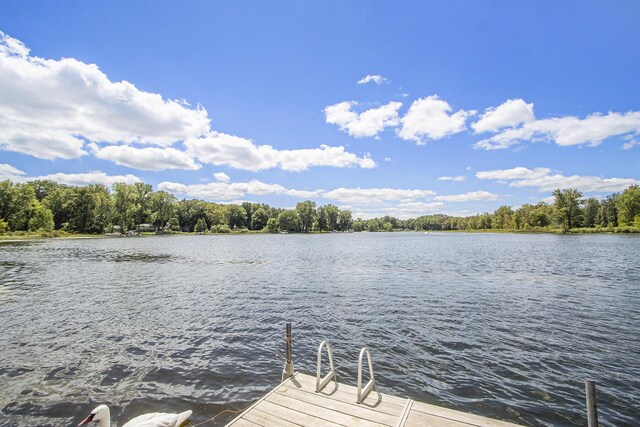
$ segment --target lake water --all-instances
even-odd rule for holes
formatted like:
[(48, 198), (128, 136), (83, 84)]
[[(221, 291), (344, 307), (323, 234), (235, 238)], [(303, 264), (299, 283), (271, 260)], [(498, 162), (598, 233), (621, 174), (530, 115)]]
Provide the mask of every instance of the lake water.
[[(370, 347), (379, 391), (527, 425), (585, 425), (584, 378), (596, 379), (600, 421), (605, 425), (638, 425), (640, 410), (640, 236), (589, 235), (579, 236), (504, 234), (356, 233), (352, 234), (292, 235), (176, 236), (140, 238), (38, 241), (0, 244), (0, 426), (75, 425), (97, 404), (106, 403), (118, 424), (147, 411), (194, 411), (193, 422), (202, 422), (225, 409), (242, 409), (278, 384), (284, 362), (275, 352), (284, 348), (285, 321), (293, 322), (293, 352), (295, 369), (314, 374), (317, 346), (323, 338), (331, 340), (339, 381), (355, 384), (359, 348)], [(235, 416), (227, 413), (215, 421), (222, 426)]]

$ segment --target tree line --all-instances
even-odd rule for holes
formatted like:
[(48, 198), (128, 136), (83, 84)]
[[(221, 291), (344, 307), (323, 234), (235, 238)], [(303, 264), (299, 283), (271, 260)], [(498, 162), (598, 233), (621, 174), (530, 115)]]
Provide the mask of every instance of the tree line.
[(139, 231), (151, 227), (154, 231), (167, 232), (171, 231), (228, 233), (234, 230), (254, 230), (276, 232), (346, 231), (351, 229), (353, 221), (350, 210), (342, 210), (331, 204), (319, 207), (312, 201), (299, 202), (294, 209), (275, 208), (263, 203), (221, 204), (191, 199), (179, 200), (165, 191), (153, 191), (151, 184), (139, 183), (131, 184), (117, 183), (110, 189), (103, 185), (69, 186), (46, 180), (39, 180), (23, 183), (16, 183), (6, 180), (0, 182), (0, 233), (13, 232), (52, 232), (58, 230), (71, 233), (96, 234), (115, 232)]
[(408, 230), (509, 230), (538, 231), (583, 229), (587, 230), (640, 231), (640, 186), (632, 185), (621, 193), (614, 193), (601, 200), (590, 198), (584, 199), (582, 193), (575, 189), (559, 189), (553, 192), (554, 203), (525, 204), (515, 209), (509, 206), (501, 206), (493, 212), (464, 217), (435, 214), (404, 220), (389, 216), (364, 220), (359, 218), (354, 220), (351, 212), (330, 204), (318, 207), (313, 201), (298, 202), (295, 209), (276, 208), (262, 203), (221, 204), (192, 199), (179, 199), (164, 191), (153, 191), (151, 184), (139, 183), (132, 184), (116, 183), (111, 189), (103, 185), (69, 186), (46, 180), (17, 183), (7, 180), (0, 182), (0, 233), (29, 231), (47, 233), (59, 230), (70, 233), (99, 234), (114, 232), (123, 233), (132, 230), (151, 229), (158, 232), (203, 232), (223, 233), (252, 230), (270, 232), (381, 231)]

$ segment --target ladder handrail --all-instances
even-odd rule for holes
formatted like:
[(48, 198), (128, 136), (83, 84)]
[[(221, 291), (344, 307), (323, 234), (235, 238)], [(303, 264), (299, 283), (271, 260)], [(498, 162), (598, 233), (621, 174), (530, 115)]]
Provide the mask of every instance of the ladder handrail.
[[(317, 357), (316, 388), (316, 393), (320, 391), (333, 379), (337, 386), (337, 378), (333, 363), (331, 347), (328, 341), (325, 340), (320, 343), (318, 350)], [(321, 372), (322, 350), (323, 346), (326, 346), (330, 367), (330, 371), (321, 381)]]
[[(358, 404), (362, 403), (367, 396), (372, 390), (376, 390), (376, 387), (374, 375), (372, 362), (370, 353), (367, 347), (364, 347), (361, 351), (359, 356), (358, 365), (358, 376), (357, 399)], [(365, 353), (367, 354), (369, 370), (370, 374), (370, 379), (363, 389), (362, 386), (362, 360)]]

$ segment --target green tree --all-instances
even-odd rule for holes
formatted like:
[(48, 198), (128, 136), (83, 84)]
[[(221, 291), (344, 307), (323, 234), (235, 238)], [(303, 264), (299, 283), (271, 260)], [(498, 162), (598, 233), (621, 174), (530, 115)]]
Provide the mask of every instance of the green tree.
[(198, 219), (194, 229), (196, 231), (194, 232), (201, 233), (207, 231), (208, 228), (205, 220), (204, 217), (202, 217)]
[(316, 204), (311, 201), (298, 202), (296, 206), (296, 211), (298, 215), (300, 226), (302, 232), (307, 233), (311, 231), (315, 216), (315, 208)]
[(253, 212), (252, 219), (251, 230), (262, 230), (266, 226), (269, 219), (268, 215), (265, 209), (261, 207)]
[(43, 200), (44, 205), (51, 210), (54, 220), (54, 228), (59, 230), (62, 226), (62, 224), (68, 221), (67, 202), (69, 198), (69, 189), (64, 186), (59, 186), (51, 189)]
[(35, 180), (30, 182), (30, 184), (34, 189), (35, 194), (37, 201), (42, 202), (46, 198), (54, 191), (62, 186), (54, 181), (48, 180)]
[(66, 190), (67, 199), (65, 206), (67, 222), (66, 230), (82, 233), (103, 233), (111, 222), (112, 210), (112, 203), (110, 195), (106, 187), (94, 184), (83, 187), (71, 187)]
[(157, 230), (164, 228), (169, 220), (174, 217), (177, 201), (174, 196), (164, 191), (158, 191), (151, 194), (149, 203), (151, 211), (151, 219)]
[[(339, 230), (344, 231), (346, 231), (350, 229), (353, 221), (352, 220), (352, 215), (351, 211), (345, 210), (343, 210), (339, 212), (338, 218), (338, 222), (337, 226)], [(390, 220), (389, 222), (392, 226), (393, 229), (393, 224)]]
[(248, 229), (252, 229), (252, 218), (253, 208), (252, 203), (248, 202), (242, 202), (241, 206), (245, 211), (245, 219), (244, 223), (247, 227)]
[(134, 186), (124, 183), (116, 183), (113, 187), (113, 191), (114, 217), (120, 227), (122, 232), (133, 229), (134, 225), (135, 215), (138, 210), (136, 203), (136, 190)]
[(34, 189), (30, 184), (16, 184), (14, 187), (14, 195), (11, 208), (11, 213), (7, 219), (11, 230), (18, 231), (26, 231), (28, 228), (28, 224), (37, 202)]
[(547, 227), (551, 222), (551, 208), (547, 204), (543, 203), (539, 203), (530, 212), (528, 221), (530, 226), (539, 228), (543, 227)]
[(503, 229), (503, 230), (511, 228), (511, 224), (513, 219), (513, 211), (511, 207), (505, 205), (500, 207), (494, 212), (492, 220), (492, 225), (494, 229)]
[(618, 215), (618, 226), (632, 225), (636, 216), (640, 214), (640, 185), (633, 185), (622, 192), (615, 202)]
[(589, 228), (595, 227), (597, 221), (598, 213), (600, 210), (600, 202), (594, 198), (590, 198), (586, 200), (584, 209), (583, 210), (583, 215), (582, 226)]
[(316, 215), (316, 227), (318, 231), (324, 231), (328, 230), (328, 221), (325, 207), (323, 206), (317, 208)]
[(135, 209), (134, 220), (139, 232), (139, 225), (149, 221), (151, 213), (151, 197), (153, 190), (151, 185), (140, 182), (136, 182), (134, 185), (135, 193)]
[(327, 219), (327, 225), (329, 230), (336, 230), (337, 228), (338, 218), (339, 214), (339, 210), (335, 205), (329, 204), (324, 206)]
[(217, 225), (226, 225), (226, 217), (225, 206), (213, 203), (207, 203), (204, 207), (204, 212), (207, 223), (212, 226)]
[(53, 215), (49, 209), (44, 206), (39, 202), (36, 202), (33, 211), (29, 220), (29, 231), (44, 231), (48, 232), (53, 230), (54, 226)]
[(615, 193), (608, 196), (600, 203), (600, 207), (597, 218), (597, 222), (600, 226), (605, 227), (615, 227), (618, 222), (618, 217), (617, 213), (616, 202), (620, 195), (619, 193)]
[(300, 224), (298, 215), (295, 210), (285, 210), (279, 214), (277, 221), (278, 221), (278, 226), (281, 231), (296, 232), (300, 231)]
[(266, 225), (266, 230), (270, 233), (274, 233), (278, 232), (279, 227), (277, 218), (269, 218)]
[(571, 188), (567, 189), (557, 189), (552, 193), (555, 198), (554, 209), (554, 214), (556, 221), (562, 228), (565, 232), (579, 225), (581, 221), (582, 212), (580, 207), (581, 203), (582, 193), (576, 189)]
[(226, 206), (226, 218), (227, 224), (231, 229), (237, 228), (241, 228), (245, 226), (247, 218), (245, 209), (237, 205), (232, 204)]
[(178, 204), (176, 210), (178, 220), (183, 230), (190, 232), (194, 231), (198, 219), (206, 216), (206, 208), (208, 204), (202, 200), (183, 199)]
[(180, 226), (178, 218), (174, 217), (171, 217), (167, 223), (166, 227), (173, 231), (180, 231)]

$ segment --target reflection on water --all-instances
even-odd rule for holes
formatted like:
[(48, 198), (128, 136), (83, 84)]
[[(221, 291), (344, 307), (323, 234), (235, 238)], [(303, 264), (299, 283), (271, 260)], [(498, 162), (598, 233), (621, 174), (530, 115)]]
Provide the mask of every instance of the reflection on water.
[[(204, 421), (224, 409), (242, 409), (279, 382), (283, 362), (275, 356), (287, 320), (293, 322), (295, 368), (313, 374), (316, 347), (323, 338), (331, 339), (339, 380), (355, 384), (358, 351), (365, 344), (371, 349), (380, 391), (528, 425), (585, 425), (583, 378), (597, 379), (600, 420), (609, 425), (634, 425), (640, 417), (638, 401), (640, 394), (640, 239), (633, 236), (585, 236), (399, 233), (385, 234), (357, 233), (321, 235), (178, 236), (130, 239), (58, 240), (0, 245), (0, 422), (1, 426), (62, 425), (77, 422), (98, 403), (108, 403), (114, 419), (123, 421), (144, 412), (194, 410), (194, 422)], [(230, 416), (218, 420), (222, 426)]]

